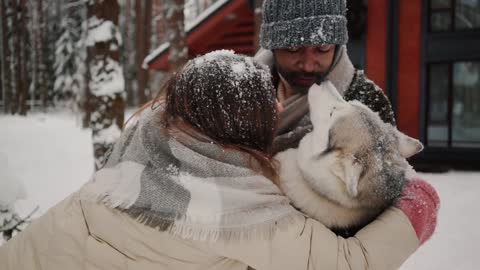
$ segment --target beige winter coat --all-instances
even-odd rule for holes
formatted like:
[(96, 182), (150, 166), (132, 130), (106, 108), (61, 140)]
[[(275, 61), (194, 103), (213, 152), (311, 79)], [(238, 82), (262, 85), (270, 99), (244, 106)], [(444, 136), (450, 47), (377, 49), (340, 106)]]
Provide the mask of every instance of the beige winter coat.
[(269, 269), (281, 270), (320, 269), (397, 269), (418, 246), (416, 235), (406, 216), (400, 210), (393, 208), (388, 210), (374, 222), (362, 230), (354, 237), (347, 239), (338, 237), (320, 223), (308, 218), (291, 225), (288, 229), (278, 230), (271, 241), (259, 240), (206, 243), (180, 239), (141, 224), (120, 212), (101, 205), (79, 200), (79, 193), (75, 193), (60, 203), (34, 222), (24, 231), (0, 248), (0, 269), (5, 270), (28, 270), (127, 269), (144, 270), (179, 269), (183, 270), (196, 269), (245, 269), (249, 266), (258, 270)]

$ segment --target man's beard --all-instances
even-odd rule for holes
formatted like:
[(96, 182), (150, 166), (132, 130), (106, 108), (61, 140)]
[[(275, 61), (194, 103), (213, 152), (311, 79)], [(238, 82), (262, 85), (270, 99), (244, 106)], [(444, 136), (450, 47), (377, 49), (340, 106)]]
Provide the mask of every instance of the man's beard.
[[(292, 71), (287, 71), (283, 70), (276, 62), (276, 65), (277, 71), (282, 78), (289, 84), (293, 91), (297, 93), (306, 94), (311, 86), (316, 83), (319, 84), (324, 80), (325, 76), (323, 73), (317, 72), (319, 73), (312, 72), (312, 73)], [(312, 83), (308, 86), (302, 85), (297, 84), (296, 81), (300, 78), (305, 78), (312, 79)]]

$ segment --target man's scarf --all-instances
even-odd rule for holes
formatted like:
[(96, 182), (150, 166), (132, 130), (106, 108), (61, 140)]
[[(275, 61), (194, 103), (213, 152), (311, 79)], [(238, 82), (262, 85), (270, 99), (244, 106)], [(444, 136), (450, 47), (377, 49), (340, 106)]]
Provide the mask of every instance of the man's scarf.
[(210, 240), (258, 237), (269, 237), (280, 227), (285, 226), (299, 217), (299, 213), (290, 205), (289, 201), (272, 181), (252, 170), (246, 154), (233, 150), (227, 150), (204, 137), (191, 136), (183, 132), (167, 133), (160, 121), (161, 108), (143, 112), (138, 121), (124, 132), (114, 148), (104, 168), (95, 173), (92, 180), (82, 190), (82, 199), (100, 202), (125, 212), (143, 224), (187, 238), (201, 240)]

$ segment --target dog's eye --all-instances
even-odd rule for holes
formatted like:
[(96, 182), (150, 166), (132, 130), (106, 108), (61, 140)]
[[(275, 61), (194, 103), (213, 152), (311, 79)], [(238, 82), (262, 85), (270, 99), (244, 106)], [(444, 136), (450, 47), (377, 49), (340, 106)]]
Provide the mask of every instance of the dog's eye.
[(353, 160), (353, 163), (356, 164), (360, 164), (361, 163), (361, 159), (358, 157), (354, 155), (352, 156)]

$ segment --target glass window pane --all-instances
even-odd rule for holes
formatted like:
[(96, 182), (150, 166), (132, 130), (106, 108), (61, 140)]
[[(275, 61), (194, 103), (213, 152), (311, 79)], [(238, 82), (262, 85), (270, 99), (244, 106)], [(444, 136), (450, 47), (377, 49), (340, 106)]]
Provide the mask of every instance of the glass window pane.
[(453, 65), (453, 83), (454, 99), (452, 125), (452, 140), (453, 146), (464, 147), (480, 147), (480, 62), (458, 62)]
[(450, 8), (451, 6), (451, 0), (431, 0), (431, 8), (433, 9), (446, 8)]
[(455, 28), (459, 30), (480, 28), (480, 0), (457, 0), (456, 4), (455, 13)]
[(428, 121), (428, 146), (446, 146), (448, 143), (448, 99), (449, 77), (449, 64), (430, 64), (429, 81), (429, 95), (428, 100), (429, 104)]
[(451, 30), (451, 17), (450, 12), (446, 12), (442, 11), (443, 12), (432, 12), (431, 17), (430, 25), (431, 27), (431, 31), (446, 31)]

